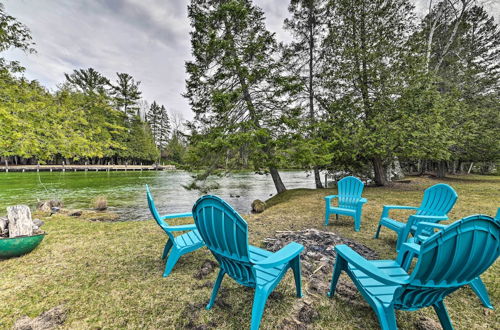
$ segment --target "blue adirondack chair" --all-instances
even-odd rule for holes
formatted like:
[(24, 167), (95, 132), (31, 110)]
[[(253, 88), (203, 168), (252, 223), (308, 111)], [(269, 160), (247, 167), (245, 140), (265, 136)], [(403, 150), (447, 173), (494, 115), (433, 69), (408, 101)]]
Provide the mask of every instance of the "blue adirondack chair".
[[(398, 236), (396, 247), (397, 252), (401, 246), (407, 239), (409, 235), (414, 233), (416, 229), (416, 225), (419, 221), (434, 222), (444, 221), (448, 219), (447, 213), (452, 209), (456, 202), (458, 195), (452, 187), (446, 184), (437, 184), (425, 189), (423, 199), (420, 207), (389, 205), (383, 206), (383, 211), (374, 238), (378, 238), (382, 225), (397, 232)], [(401, 222), (393, 219), (388, 216), (391, 209), (401, 209), (416, 210), (416, 214), (409, 216), (407, 223)]]
[[(434, 233), (435, 229), (441, 230), (447, 227), (447, 225), (437, 224), (435, 223), (421, 222), (417, 224), (417, 228), (414, 239), (409, 240), (414, 243), (420, 244), (427, 239)], [(486, 287), (480, 277), (477, 277), (469, 283), (471, 287), (476, 294), (479, 298), (484, 306), (491, 309), (494, 309), (489, 297)], [(500, 208), (499, 208), (495, 217), (495, 221), (500, 222)]]
[(260, 323), (268, 296), (278, 284), (289, 268), (293, 270), (295, 281), (297, 297), (302, 297), (301, 287), (300, 256), (303, 246), (297, 243), (293, 242), (274, 253), (256, 247), (248, 244), (248, 227), (246, 221), (228, 204), (220, 198), (216, 196), (207, 195), (200, 198), (193, 207), (193, 215), (198, 229), (207, 246), (219, 263), (220, 269), (211, 297), (206, 309), (210, 309), (213, 305), (223, 277), (227, 274), (240, 284), (248, 287), (255, 288), (255, 292), (252, 310), (251, 329), (255, 330), (259, 328)]
[[(171, 272), (180, 257), (185, 254), (196, 250), (204, 246), (201, 236), (199, 234), (195, 224), (172, 226), (168, 224), (165, 220), (170, 219), (188, 217), (192, 217), (192, 213), (186, 213), (170, 214), (163, 216), (160, 215), (156, 207), (148, 185), (146, 185), (147, 199), (150, 211), (158, 225), (163, 229), (168, 236), (168, 239), (164, 248), (162, 256), (162, 260), (166, 258), (171, 249), (171, 253), (167, 260), (163, 277), (167, 277)], [(177, 236), (173, 234), (176, 232), (187, 232)]]
[[(338, 182), (338, 195), (332, 195), (324, 197), (326, 203), (325, 210), (325, 227), (329, 222), (329, 218), (331, 214), (336, 214), (336, 220), (338, 220), (338, 215), (344, 215), (354, 217), (354, 225), (355, 231), (359, 231), (361, 226), (362, 207), (367, 201), (367, 199), (361, 197), (364, 186), (363, 182), (359, 179), (353, 176), (349, 176), (342, 179)], [(339, 199), (337, 207), (331, 205), (331, 201), (335, 198)]]
[[(410, 311), (431, 306), (435, 309), (444, 330), (453, 328), (444, 303), (444, 298), (461, 287), (470, 283), (492, 265), (500, 254), (500, 223), (489, 216), (481, 215), (473, 215), (457, 221), (431, 236), (420, 245), (413, 243), (404, 243), (396, 260), (380, 260), (368, 261), (346, 245), (336, 246), (337, 257), (334, 268), (329, 296), (333, 296), (340, 273), (344, 270), (349, 276), (376, 313), (382, 329), (397, 329), (395, 310), (406, 310)], [(416, 264), (410, 274), (408, 271), (413, 256), (419, 256)]]

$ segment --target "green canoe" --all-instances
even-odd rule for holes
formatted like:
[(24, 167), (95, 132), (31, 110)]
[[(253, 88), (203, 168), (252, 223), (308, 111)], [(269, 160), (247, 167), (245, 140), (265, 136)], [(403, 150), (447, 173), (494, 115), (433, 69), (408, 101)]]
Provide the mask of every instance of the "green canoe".
[(13, 257), (20, 256), (29, 252), (36, 248), (40, 243), (43, 239), (46, 234), (40, 234), (33, 236), (29, 236), (10, 238), (0, 239), (0, 258), (8, 258)]

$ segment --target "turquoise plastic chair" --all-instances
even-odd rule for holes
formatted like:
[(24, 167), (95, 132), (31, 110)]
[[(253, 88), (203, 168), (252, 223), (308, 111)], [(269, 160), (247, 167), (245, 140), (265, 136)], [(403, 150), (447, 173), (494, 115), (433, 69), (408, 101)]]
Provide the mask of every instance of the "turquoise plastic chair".
[[(359, 179), (351, 175), (340, 180), (337, 185), (338, 189), (338, 195), (332, 195), (324, 197), (326, 202), (325, 211), (325, 227), (329, 222), (329, 218), (331, 214), (335, 214), (338, 221), (338, 215), (344, 215), (354, 217), (354, 227), (355, 231), (359, 231), (361, 226), (362, 207), (367, 201), (367, 199), (361, 197), (364, 186), (363, 182)], [(338, 198), (338, 207), (332, 206), (331, 202), (333, 198)]]
[[(444, 304), (444, 298), (464, 285), (469, 284), (491, 266), (500, 254), (500, 222), (488, 216), (482, 215), (473, 215), (458, 221), (432, 235), (420, 245), (413, 243), (404, 243), (396, 260), (367, 260), (345, 245), (336, 246), (337, 257), (334, 268), (329, 296), (333, 296), (340, 273), (345, 271), (376, 313), (382, 329), (397, 329), (395, 310), (405, 310), (410, 311), (432, 306), (435, 310), (444, 329), (454, 329)], [(412, 272), (408, 270), (414, 256), (419, 257)]]
[(251, 329), (255, 330), (259, 328), (260, 323), (268, 296), (279, 283), (289, 268), (293, 270), (295, 281), (297, 297), (302, 297), (300, 266), (300, 256), (303, 246), (294, 242), (290, 243), (275, 253), (264, 250), (248, 244), (248, 226), (245, 220), (228, 204), (220, 198), (216, 196), (207, 195), (200, 198), (193, 207), (193, 214), (196, 225), (207, 246), (219, 263), (220, 268), (211, 297), (206, 309), (210, 309), (213, 305), (224, 275), (228, 275), (240, 284), (255, 289), (252, 311), (251, 324)]
[[(374, 239), (379, 237), (381, 227), (384, 226), (397, 232), (398, 236), (396, 247), (397, 252), (405, 241), (406, 242), (409, 235), (414, 233), (416, 229), (416, 225), (419, 221), (434, 222), (444, 221), (448, 219), (447, 213), (452, 209), (456, 202), (458, 195), (452, 187), (446, 184), (437, 184), (425, 189), (423, 199), (420, 207), (389, 205), (383, 206), (383, 210)], [(393, 219), (388, 216), (391, 209), (401, 209), (416, 210), (415, 214), (410, 216), (407, 223), (401, 222)]]
[[(163, 277), (167, 277), (171, 272), (180, 257), (185, 254), (196, 250), (204, 246), (202, 239), (196, 228), (195, 224), (171, 226), (164, 220), (170, 219), (188, 217), (192, 217), (192, 213), (186, 213), (170, 214), (163, 216), (160, 215), (156, 207), (148, 185), (146, 185), (147, 198), (150, 211), (158, 225), (162, 228), (169, 237), (163, 251), (162, 259), (166, 259), (170, 250), (171, 252), (167, 260)], [(176, 232), (187, 232), (177, 236), (173, 234)]]
[[(439, 224), (424, 222), (420, 222), (417, 226), (415, 237), (410, 241), (420, 245), (424, 241), (430, 237), (429, 233), (434, 233), (434, 230), (437, 229), (442, 230), (448, 226)], [(471, 287), (478, 297), (483, 305), (484, 306), (491, 309), (494, 309), (489, 297), (486, 287), (480, 277), (477, 277), (469, 283)], [(495, 221), (500, 222), (500, 208), (498, 208), (497, 213), (495, 217)]]

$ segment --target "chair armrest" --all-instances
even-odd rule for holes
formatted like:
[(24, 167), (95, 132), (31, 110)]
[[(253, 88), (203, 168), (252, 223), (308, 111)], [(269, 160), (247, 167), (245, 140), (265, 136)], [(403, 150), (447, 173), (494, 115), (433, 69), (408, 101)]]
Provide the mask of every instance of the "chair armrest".
[(410, 243), (406, 242), (408, 243), (403, 243), (399, 251), (396, 260), (397, 264), (398, 262), (407, 272), (412, 260), (416, 255), (418, 257), (420, 253), (420, 245), (415, 243)]
[(401, 209), (416, 210), (419, 208), (417, 207), (408, 206), (390, 205), (384, 205), (383, 207), (382, 218), (387, 217), (388, 217), (390, 208), (391, 209)]
[(423, 234), (425, 229), (444, 229), (449, 225), (437, 224), (439, 223), (423, 222), (419, 222), (417, 225), (417, 229), (415, 233), (415, 236), (418, 236)]
[(411, 252), (415, 254), (420, 254), (420, 245), (415, 243), (403, 243), (398, 254), (398, 256), (405, 253), (406, 252)]
[(257, 262), (253, 262), (253, 264), (266, 268), (271, 268), (288, 262), (299, 255), (303, 251), (304, 247), (300, 244), (295, 242), (291, 242), (276, 252), (272, 254), (266, 258)]
[(197, 229), (195, 224), (187, 224), (187, 225), (169, 226), (165, 226), (165, 230), (173, 232), (178, 231), (185, 231)]
[(161, 220), (169, 219), (180, 218), (188, 217), (192, 217), (192, 213), (190, 212), (188, 213), (183, 213), (169, 214), (161, 217)]
[(339, 245), (335, 247), (338, 259), (339, 255), (342, 258), (349, 264), (353, 265), (361, 271), (365, 273), (376, 280), (385, 284), (392, 285), (399, 285), (406, 284), (408, 281), (399, 281), (392, 278), (387, 274), (378, 268), (374, 266), (367, 260), (356, 252), (346, 245)]
[(362, 204), (367, 203), (368, 200), (365, 198), (360, 198), (357, 202), (358, 204)]
[(324, 199), (329, 202), (330, 201), (335, 198), (338, 198), (338, 195), (328, 195), (330, 196), (325, 196)]

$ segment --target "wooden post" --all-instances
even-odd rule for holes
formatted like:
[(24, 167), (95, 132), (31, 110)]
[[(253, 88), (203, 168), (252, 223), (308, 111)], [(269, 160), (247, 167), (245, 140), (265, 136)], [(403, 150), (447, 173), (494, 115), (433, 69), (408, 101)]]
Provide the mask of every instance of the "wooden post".
[(38, 173), (40, 169), (40, 165), (38, 161), (37, 163), (37, 171)]
[(62, 171), (65, 172), (65, 163), (66, 162), (62, 161)]
[(9, 237), (27, 236), (31, 236), (33, 233), (33, 224), (29, 207), (25, 205), (17, 205), (13, 206), (7, 207), (7, 217), (9, 221), (8, 225), (9, 227)]
[(328, 180), (327, 173), (325, 173), (325, 188), (328, 188)]
[(8, 163), (8, 159), (6, 156), (5, 161), (5, 167), (6, 165), (5, 171), (8, 172), (9, 172)]

